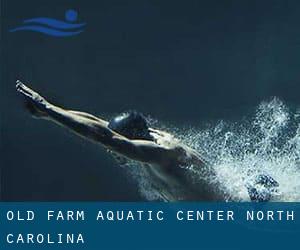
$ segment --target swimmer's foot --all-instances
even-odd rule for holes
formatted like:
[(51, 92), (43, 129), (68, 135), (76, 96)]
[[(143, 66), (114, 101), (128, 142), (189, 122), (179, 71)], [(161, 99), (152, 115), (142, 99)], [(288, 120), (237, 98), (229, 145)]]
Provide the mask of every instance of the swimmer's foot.
[(35, 118), (39, 118), (47, 116), (45, 110), (48, 103), (47, 102), (44, 98), (34, 91), (21, 82), (22, 81), (17, 80), (16, 83), (16, 89), (25, 99), (25, 105), (27, 109)]

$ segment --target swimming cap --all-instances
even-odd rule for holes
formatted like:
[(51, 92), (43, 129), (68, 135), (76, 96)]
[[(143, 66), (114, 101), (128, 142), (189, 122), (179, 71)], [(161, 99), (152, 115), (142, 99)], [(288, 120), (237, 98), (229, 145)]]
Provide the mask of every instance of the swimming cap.
[(130, 139), (134, 139), (153, 140), (153, 139), (149, 132), (148, 128), (149, 128), (147, 119), (146, 119), (144, 115), (138, 112), (134, 111), (130, 111), (128, 112), (124, 112), (111, 119), (108, 125), (109, 128), (114, 131)]

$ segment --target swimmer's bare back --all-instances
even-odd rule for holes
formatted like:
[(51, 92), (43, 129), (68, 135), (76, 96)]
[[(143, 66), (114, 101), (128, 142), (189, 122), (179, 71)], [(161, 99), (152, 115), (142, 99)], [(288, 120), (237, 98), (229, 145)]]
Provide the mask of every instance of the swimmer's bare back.
[(18, 80), (16, 86), (17, 91), (25, 98), (28, 109), (30, 110), (34, 117), (49, 120), (59, 124), (69, 129), (79, 135), (94, 142), (102, 144), (106, 148), (132, 160), (159, 166), (166, 173), (172, 173), (173, 169), (178, 168), (181, 166), (186, 166), (195, 165), (200, 168), (206, 168), (208, 174), (214, 174), (213, 170), (203, 162), (200, 155), (194, 150), (176, 140), (165, 143), (159, 143), (159, 141), (168, 140), (173, 140), (171, 136), (166, 132), (150, 128), (149, 129), (153, 137), (158, 139), (156, 141), (144, 140), (133, 140), (125, 137), (108, 128), (108, 122), (100, 118), (84, 112), (69, 110), (53, 105), (40, 95)]

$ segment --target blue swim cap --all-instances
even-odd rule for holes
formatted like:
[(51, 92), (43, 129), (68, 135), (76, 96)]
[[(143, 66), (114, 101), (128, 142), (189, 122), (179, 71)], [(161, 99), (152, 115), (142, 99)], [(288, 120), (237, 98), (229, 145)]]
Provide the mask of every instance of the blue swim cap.
[(125, 112), (118, 115), (112, 119), (110, 121), (108, 125), (109, 128), (114, 131), (130, 139), (132, 139), (153, 140), (153, 137), (150, 135), (148, 122), (144, 115), (138, 112), (134, 111), (128, 111), (130, 112)]

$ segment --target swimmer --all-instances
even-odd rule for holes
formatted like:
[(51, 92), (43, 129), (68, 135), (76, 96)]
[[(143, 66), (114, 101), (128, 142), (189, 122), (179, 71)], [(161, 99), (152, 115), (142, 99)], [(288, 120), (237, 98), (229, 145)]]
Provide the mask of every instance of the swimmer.
[[(79, 135), (87, 139), (103, 145), (108, 150), (126, 159), (140, 162), (142, 167), (146, 168), (153, 178), (154, 186), (159, 187), (162, 199), (167, 201), (186, 200), (223, 201), (231, 199), (219, 187), (214, 169), (201, 156), (198, 152), (184, 144), (167, 132), (149, 127), (147, 119), (141, 114), (137, 112), (127, 112), (123, 113), (109, 121), (107, 121), (93, 115), (83, 112), (65, 109), (51, 104), (47, 100), (18, 80), (16, 86), (17, 91), (25, 98), (28, 110), (37, 118), (50, 120), (67, 128)], [(192, 180), (189, 168), (191, 166), (196, 167), (202, 174), (210, 177), (195, 181)]]

